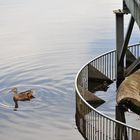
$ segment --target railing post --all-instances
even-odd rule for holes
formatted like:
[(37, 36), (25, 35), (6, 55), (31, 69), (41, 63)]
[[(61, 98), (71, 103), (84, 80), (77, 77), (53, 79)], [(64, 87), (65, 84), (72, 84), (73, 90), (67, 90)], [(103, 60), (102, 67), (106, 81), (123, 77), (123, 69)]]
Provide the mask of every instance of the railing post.
[(115, 11), (114, 12), (116, 16), (116, 55), (117, 59), (116, 62), (117, 60), (116, 66), (117, 64), (116, 69), (117, 67), (116, 78), (117, 82), (116, 83), (117, 89), (121, 83), (124, 79), (124, 62), (123, 58), (120, 62), (119, 58), (121, 51), (124, 40), (124, 14), (121, 10), (117, 10)]
[[(118, 10), (114, 11), (114, 12), (116, 16), (116, 70), (117, 68), (116, 77), (116, 87), (118, 88), (120, 84), (121, 84), (124, 79), (124, 59), (119, 59), (121, 53), (124, 40), (124, 12), (123, 14), (122, 10)], [(116, 119), (120, 121), (125, 123), (125, 115), (124, 113), (119, 106), (116, 106)], [(120, 125), (116, 125), (116, 140), (122, 140), (123, 138), (123, 133), (119, 130), (121, 129)]]
[[(127, 134), (127, 130), (126, 127), (119, 124), (116, 124), (116, 140), (128, 140)], [(126, 123), (125, 115), (125, 111), (123, 107), (122, 106), (118, 106), (117, 104), (116, 109), (116, 120), (120, 121), (121, 122)]]

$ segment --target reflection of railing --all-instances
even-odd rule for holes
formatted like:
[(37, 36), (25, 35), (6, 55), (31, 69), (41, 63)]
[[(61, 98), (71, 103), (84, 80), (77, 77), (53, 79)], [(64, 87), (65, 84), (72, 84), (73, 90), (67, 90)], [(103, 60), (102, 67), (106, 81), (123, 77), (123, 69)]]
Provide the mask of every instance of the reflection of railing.
[[(116, 74), (116, 54), (115, 50), (105, 54), (101, 56), (100, 56), (86, 64), (78, 73), (75, 81), (76, 95), (76, 124), (79, 130), (85, 139), (90, 140), (139, 140), (140, 138), (140, 129), (135, 128), (128, 125), (120, 122), (109, 117), (103, 114), (90, 105), (84, 98), (84, 92), (89, 89), (88, 88), (88, 68), (89, 64), (93, 66), (105, 75), (112, 80), (116, 80), (115, 72)], [(140, 55), (140, 44), (136, 44), (129, 47), (129, 49), (137, 59)]]

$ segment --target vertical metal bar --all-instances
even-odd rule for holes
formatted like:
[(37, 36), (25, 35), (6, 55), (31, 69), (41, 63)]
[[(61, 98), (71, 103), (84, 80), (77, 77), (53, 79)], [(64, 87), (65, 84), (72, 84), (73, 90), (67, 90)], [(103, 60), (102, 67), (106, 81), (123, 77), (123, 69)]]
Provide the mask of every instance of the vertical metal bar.
[(105, 66), (104, 55), (103, 58), (103, 75), (105, 72)]
[(111, 131), (112, 133), (111, 124), (111, 120), (109, 120), (109, 139), (111, 140)]
[(112, 80), (115, 79), (114, 72), (115, 74), (115, 69), (114, 65), (113, 61), (114, 63), (114, 51), (112, 54)]
[(110, 72), (109, 74), (110, 68), (109, 69), (110, 64), (110, 62), (109, 58), (110, 54), (111, 53), (107, 54), (107, 77), (110, 78)]
[(103, 131), (104, 123), (104, 117), (102, 115), (102, 140), (104, 140), (104, 129)]
[(104, 59), (105, 63), (104, 66), (105, 72), (104, 73), (106, 76), (106, 58), (104, 54)]
[(134, 47), (132, 47), (132, 52), (134, 56)]
[(105, 126), (105, 118), (103, 116), (103, 140), (105, 140), (105, 128), (104, 130)]
[(96, 140), (96, 112), (94, 112), (94, 139)]
[(87, 118), (87, 137), (89, 140), (89, 107), (87, 105), (87, 116), (86, 114)]
[(106, 55), (106, 75), (108, 78), (108, 60), (107, 62), (108, 58), (108, 55)]
[(89, 118), (89, 140), (91, 140), (91, 111), (90, 109)]
[(106, 119), (106, 139), (108, 140), (108, 119)]
[(97, 58), (96, 60), (96, 70), (97, 68)]
[(114, 78), (114, 74), (115, 70), (114, 65), (114, 55), (113, 54), (115, 53), (112, 53), (112, 64), (111, 62), (112, 68), (112, 81)]
[(100, 140), (99, 137), (100, 137), (99, 128), (99, 114), (97, 114), (98, 118), (97, 116), (98, 119), (97, 124), (98, 122), (98, 126), (96, 127), (98, 127), (97, 131), (98, 135), (98, 140)]
[(93, 140), (93, 121), (94, 123), (93, 114), (93, 110), (91, 113), (91, 140)]
[(117, 54), (115, 50), (115, 79), (117, 79)]
[(104, 58), (102, 56), (102, 72), (104, 75)]
[(124, 79), (124, 75), (123, 66), (124, 68), (123, 64), (124, 62), (122, 61), (124, 60), (119, 58), (121, 53), (123, 43), (124, 39), (124, 13), (119, 10), (117, 10), (116, 12), (115, 10), (116, 18), (116, 43), (117, 59), (117, 78), (116, 87), (118, 88), (120, 84), (123, 80)]
[(105, 74), (107, 77), (107, 65), (108, 67), (107, 63), (108, 65), (107, 59), (107, 55), (105, 55), (106, 61), (106, 74)]
[(108, 57), (109, 59), (109, 54), (107, 54), (107, 77), (109, 77), (108, 68), (109, 64)]
[(86, 120), (86, 137), (88, 140), (88, 118), (87, 109), (87, 105), (86, 108), (86, 112), (85, 116)]
[(100, 57), (98, 60), (98, 69), (100, 72)]
[(106, 56), (106, 75), (108, 78), (108, 53)]
[(83, 118), (84, 122), (84, 129), (83, 127), (84, 132), (84, 136), (87, 137), (87, 120), (85, 114), (86, 116), (86, 110), (87, 112), (85, 103), (83, 103), (84, 105), (84, 114)]
[(97, 68), (99, 71), (99, 59), (97, 59)]
[(113, 51), (111, 54), (111, 67), (110, 65), (111, 69), (111, 80), (113, 80)]
[(137, 56), (138, 50), (138, 46), (136, 44), (136, 58)]
[(101, 73), (101, 56), (99, 59), (99, 69)]
[(111, 57), (112, 53), (110, 53), (109, 62), (109, 67), (110, 79), (112, 79), (112, 74), (111, 76), (112, 70), (111, 68), (113, 68), (111, 66), (112, 62), (111, 64), (112, 60)]
[(112, 125), (113, 129), (112, 138), (115, 139), (115, 122), (111, 122), (113, 123), (113, 127)]
[(133, 28), (135, 20), (134, 20), (133, 16), (131, 16), (129, 24), (125, 38), (121, 51), (119, 55), (119, 59), (121, 62), (121, 58), (122, 60), (124, 56), (127, 49), (130, 38)]
[(92, 66), (94, 66), (94, 59), (92, 62)]
[(100, 70), (99, 67), (99, 59), (97, 59), (98, 66), (98, 70)]
[(92, 111), (92, 140), (94, 140), (94, 111)]
[(132, 139), (130, 135), (130, 128), (128, 128), (127, 133), (129, 139)]
[(86, 106), (87, 110), (86, 116), (87, 120), (87, 137), (89, 140), (89, 114), (88, 110), (89, 110), (88, 106)]
[(104, 73), (106, 76), (106, 58), (104, 54), (104, 58), (105, 64), (104, 65), (105, 73)]
[(110, 130), (111, 132), (110, 127), (110, 120), (108, 120), (108, 139), (110, 140)]
[(102, 120), (102, 116), (100, 116), (100, 139), (102, 140), (102, 127), (103, 123)]
[(92, 116), (92, 110), (90, 108), (90, 140), (92, 140), (92, 121), (93, 123)]
[(140, 46), (138, 44), (137, 46), (137, 59), (140, 55), (139, 48)]
[(134, 53), (136, 57), (136, 45), (134, 48)]
[(97, 127), (97, 123), (96, 112), (95, 113), (95, 140), (97, 139), (96, 134)]
[(98, 140), (98, 115), (96, 111), (96, 140)]
[(97, 64), (96, 68), (98, 69), (98, 59), (96, 59), (96, 66)]
[(92, 140), (92, 130), (91, 132), (92, 128), (92, 112), (90, 108), (90, 140)]

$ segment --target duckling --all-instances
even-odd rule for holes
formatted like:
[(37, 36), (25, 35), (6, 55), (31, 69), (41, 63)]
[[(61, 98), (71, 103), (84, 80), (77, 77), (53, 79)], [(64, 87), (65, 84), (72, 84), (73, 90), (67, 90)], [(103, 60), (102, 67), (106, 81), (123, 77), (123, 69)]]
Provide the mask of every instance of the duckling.
[(13, 88), (12, 91), (14, 95), (13, 96), (13, 100), (15, 103), (15, 110), (14, 108), (15, 112), (17, 107), (18, 109), (18, 101), (30, 101), (30, 99), (35, 98), (33, 95), (33, 91), (32, 90), (28, 90), (23, 92), (18, 93), (17, 88)]

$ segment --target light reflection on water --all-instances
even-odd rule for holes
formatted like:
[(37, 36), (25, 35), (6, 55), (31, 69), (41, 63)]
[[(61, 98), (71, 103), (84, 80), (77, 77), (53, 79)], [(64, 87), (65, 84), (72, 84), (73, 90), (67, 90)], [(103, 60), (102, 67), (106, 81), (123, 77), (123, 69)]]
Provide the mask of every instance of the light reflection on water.
[[(74, 120), (75, 110), (75, 104), (74, 81), (77, 72), (81, 67), (85, 63), (96, 56), (109, 50), (114, 49), (114, 42), (115, 35), (114, 30), (114, 16), (112, 12), (116, 8), (121, 7), (121, 1), (113, 2), (111, 0), (107, 1), (94, 1), (90, 0), (86, 1), (82, 0), (51, 0), (53, 1), (45, 0), (0, 0), (0, 60), (0, 130), (0, 139), (5, 140), (11, 139), (12, 140), (29, 140), (47, 139), (60, 140), (83, 139), (75, 128), (76, 128)], [(11, 91), (10, 93), (12, 87), (17, 87), (20, 91), (33, 88), (36, 98), (29, 102), (20, 103), (18, 111), (13, 111), (13, 105)], [(132, 41), (139, 39), (138, 32)]]

